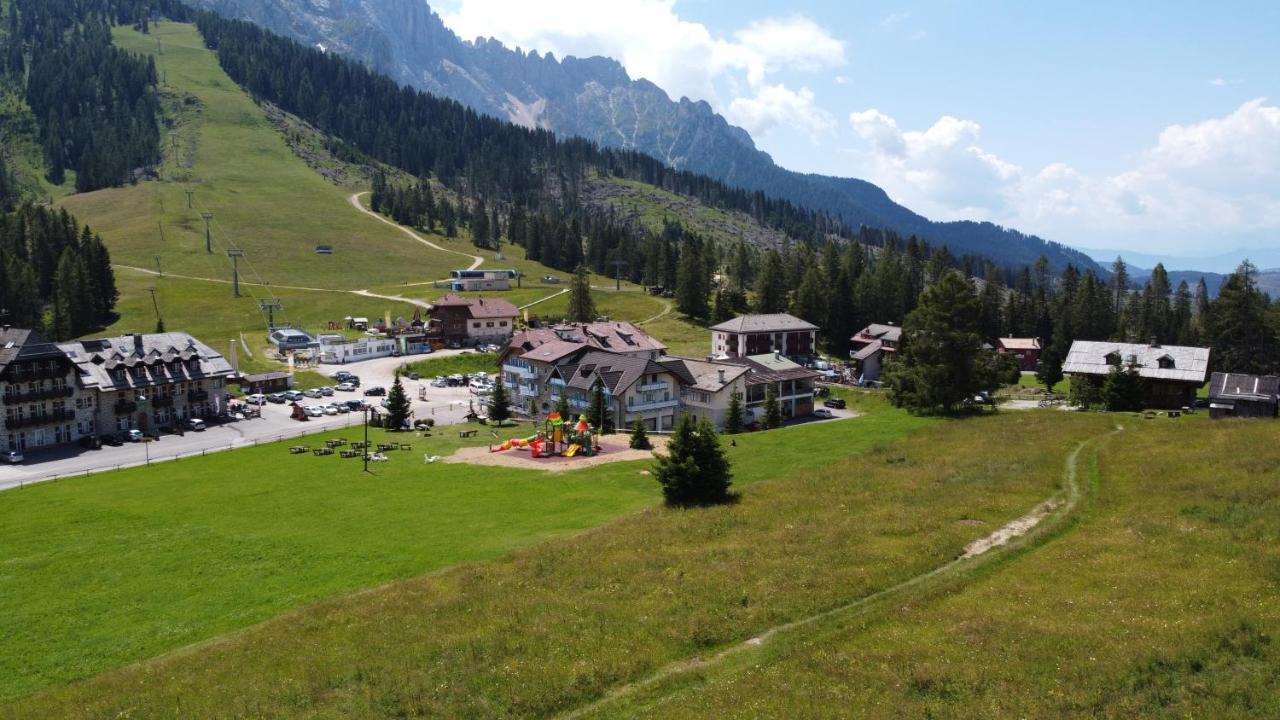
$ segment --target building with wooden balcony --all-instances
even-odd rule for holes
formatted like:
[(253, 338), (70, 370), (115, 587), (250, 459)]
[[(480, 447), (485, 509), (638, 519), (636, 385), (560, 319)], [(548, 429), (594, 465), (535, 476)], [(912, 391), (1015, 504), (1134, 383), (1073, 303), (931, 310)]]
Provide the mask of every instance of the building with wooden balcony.
[(96, 405), (94, 393), (84, 390), (77, 380), (77, 368), (55, 343), (50, 342), (32, 330), (3, 327), (0, 331), (0, 388), (5, 420), (0, 436), (0, 447), (21, 452), (74, 442), (94, 433), (93, 416)]

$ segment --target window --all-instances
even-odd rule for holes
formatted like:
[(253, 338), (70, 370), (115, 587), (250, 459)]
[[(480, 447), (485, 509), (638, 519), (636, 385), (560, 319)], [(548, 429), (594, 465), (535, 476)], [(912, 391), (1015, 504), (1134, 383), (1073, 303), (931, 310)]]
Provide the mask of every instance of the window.
[(1161, 369), (1175, 369), (1176, 364), (1173, 358), (1167, 355), (1165, 355), (1158, 359), (1158, 367)]
[(494, 327), (494, 322), (491, 321), (486, 323), (486, 327), (490, 328)]
[(507, 327), (507, 321), (499, 321), (498, 326), (503, 328)]
[(1118, 367), (1121, 363), (1121, 355), (1117, 352), (1110, 352), (1105, 357), (1105, 361), (1107, 365), (1116, 366)]
[(475, 329), (480, 329), (481, 325), (479, 322), (473, 322), (472, 324), (472, 328)]

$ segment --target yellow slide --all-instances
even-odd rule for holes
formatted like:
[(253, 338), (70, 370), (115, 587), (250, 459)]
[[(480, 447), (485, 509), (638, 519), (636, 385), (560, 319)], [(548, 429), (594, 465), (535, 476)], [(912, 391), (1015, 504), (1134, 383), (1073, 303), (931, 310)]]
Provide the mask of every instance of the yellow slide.
[(563, 454), (566, 457), (573, 457), (581, 450), (581, 446), (577, 444), (570, 444), (566, 449)]

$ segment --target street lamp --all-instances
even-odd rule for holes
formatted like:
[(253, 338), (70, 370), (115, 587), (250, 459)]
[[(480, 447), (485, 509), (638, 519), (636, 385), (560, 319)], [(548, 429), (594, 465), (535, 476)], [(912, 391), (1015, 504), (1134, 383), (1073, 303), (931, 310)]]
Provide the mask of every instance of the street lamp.
[[(147, 398), (145, 395), (141, 395), (136, 398), (137, 405), (141, 411), (141, 415), (145, 417)], [(149, 438), (143, 433), (142, 442), (144, 446), (145, 460), (145, 464), (149, 466)]]
[(364, 443), (363, 454), (364, 472), (368, 474), (369, 452), (368, 427), (370, 407), (366, 403), (363, 409), (364, 415)]

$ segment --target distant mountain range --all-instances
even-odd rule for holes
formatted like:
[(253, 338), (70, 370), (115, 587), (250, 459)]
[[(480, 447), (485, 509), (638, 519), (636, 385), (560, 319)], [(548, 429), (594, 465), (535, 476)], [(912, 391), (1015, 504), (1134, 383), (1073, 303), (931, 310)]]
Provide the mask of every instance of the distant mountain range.
[(632, 80), (619, 62), (603, 57), (561, 59), (513, 50), (493, 39), (465, 42), (445, 26), (424, 0), (194, 0), (194, 4), (228, 17), (247, 20), (304, 43), (352, 57), (405, 84), (458, 101), (478, 111), (528, 126), (544, 127), (562, 135), (577, 135), (607, 146), (639, 150), (669, 164), (836, 215), (848, 223), (894, 230), (905, 237), (913, 234), (950, 247), (954, 254), (979, 254), (1008, 265), (1030, 264), (1044, 254), (1056, 270), (1072, 263), (1081, 268), (1098, 268), (1090, 256), (1071, 248), (989, 223), (933, 222), (892, 201), (880, 187), (861, 180), (792, 172), (776, 165), (768, 154), (757, 149), (747, 131), (731, 125), (704, 101), (671, 100), (663, 90), (647, 80)]

